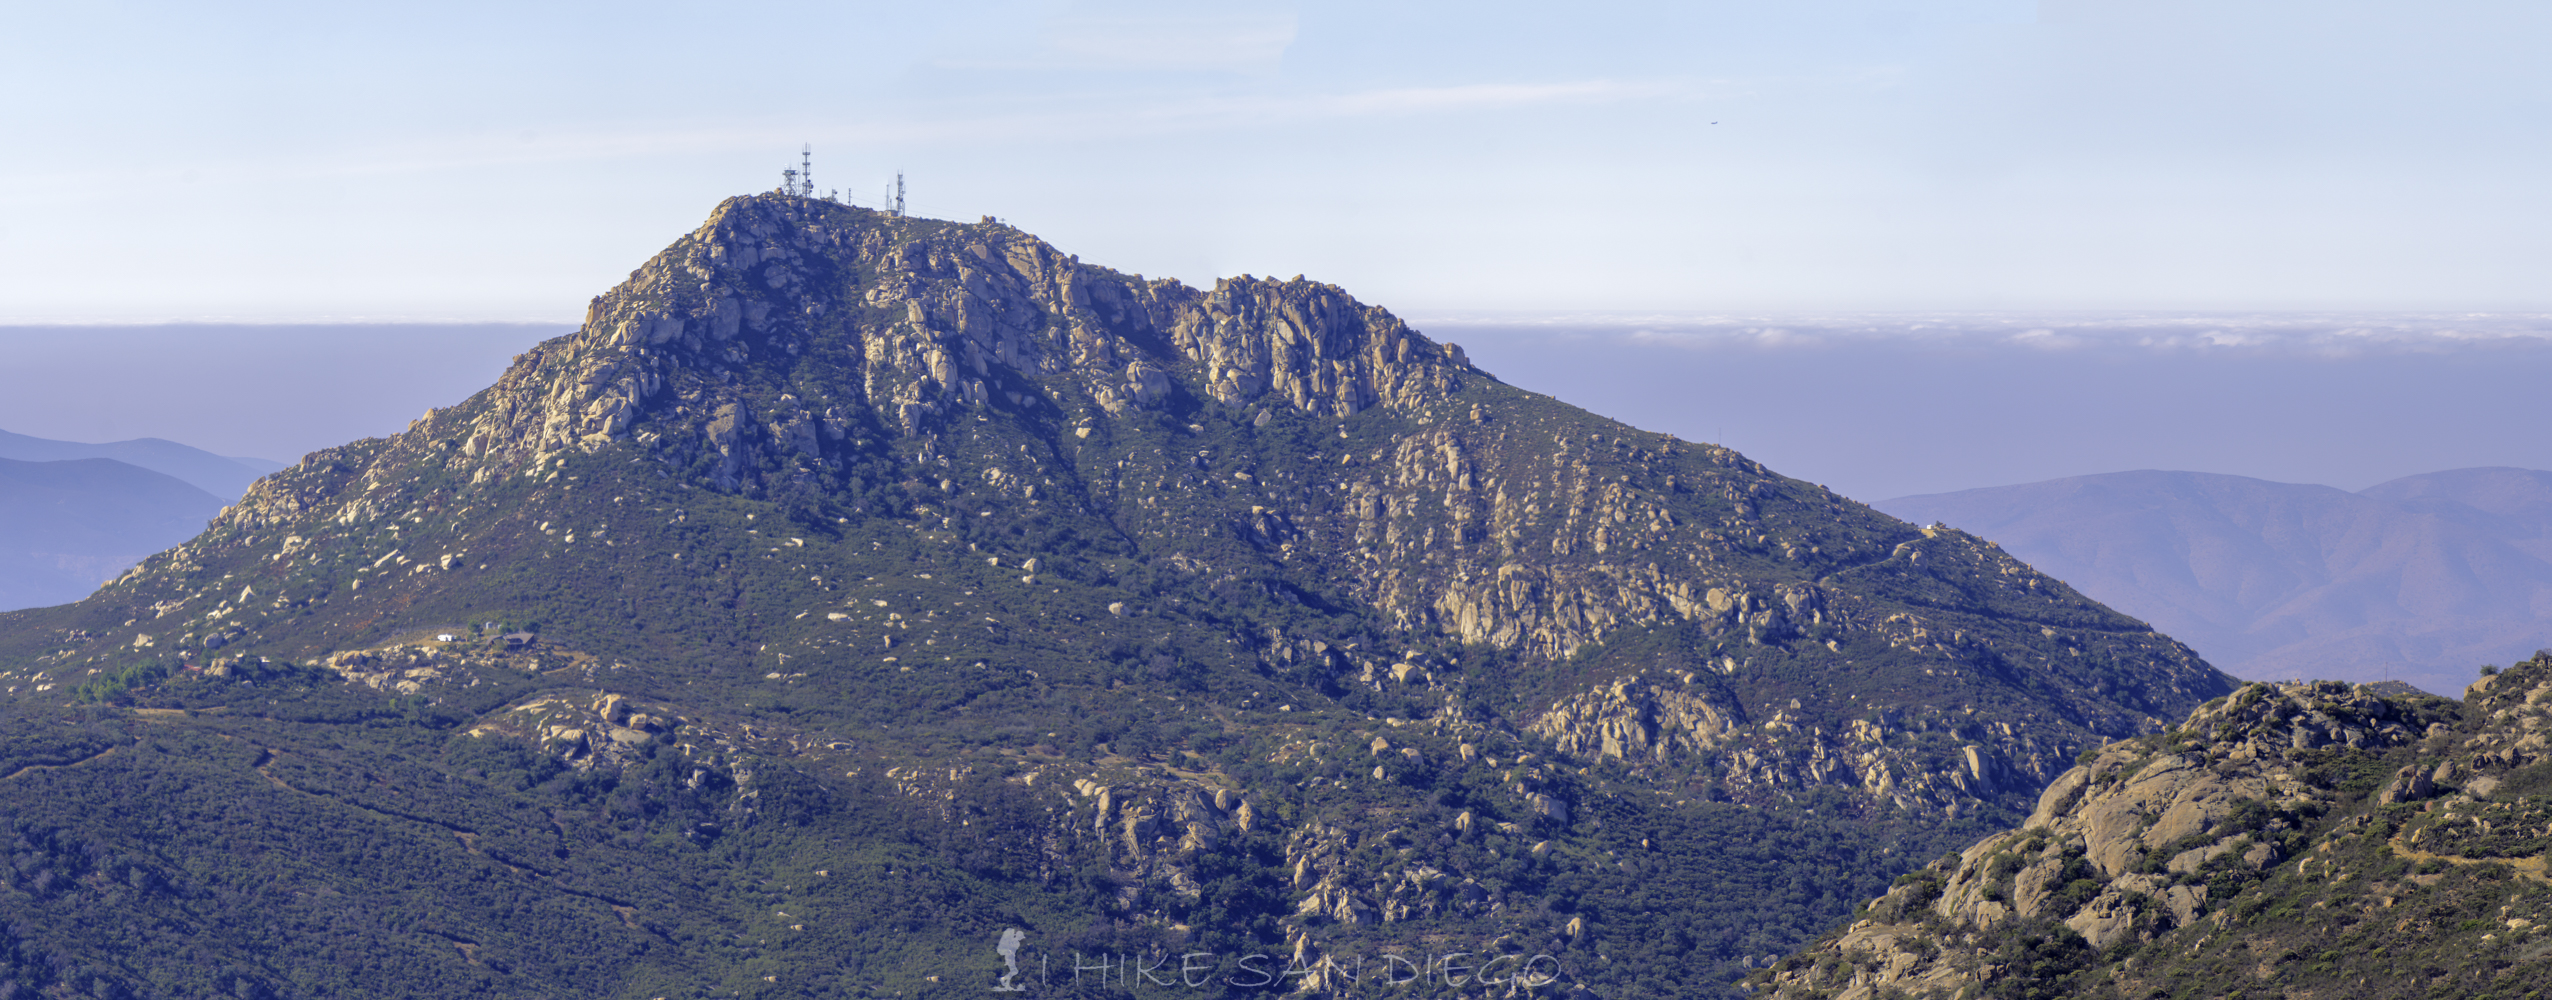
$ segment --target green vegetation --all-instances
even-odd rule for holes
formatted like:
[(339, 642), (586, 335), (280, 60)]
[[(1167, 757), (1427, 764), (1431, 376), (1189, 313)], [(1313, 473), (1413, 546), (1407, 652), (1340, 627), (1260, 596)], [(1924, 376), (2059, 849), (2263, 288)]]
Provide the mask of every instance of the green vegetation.
[[(1925, 860), (2025, 814), (2040, 783), (2102, 740), (2132, 736), (2228, 687), (2189, 652), (1959, 532), (1923, 532), (1723, 450), (1631, 429), (1491, 380), (1384, 314), (1315, 283), (1239, 281), (1205, 293), (1080, 265), (1005, 228), (887, 219), (841, 206), (742, 199), (597, 303), (586, 330), (527, 352), (496, 386), (397, 435), (324, 451), (265, 481), (209, 531), (76, 606), (0, 614), (1, 813), (16, 839), (0, 907), (0, 997), (975, 997), (1003, 967), (992, 943), (1019, 928), (1040, 989), (1067, 996), (1123, 996), (1144, 964), (1189, 951), (1367, 971), (1409, 954), (1547, 956), (1558, 984), (1613, 996), (1718, 996)], [(1282, 994), (1304, 978), (1235, 975), (1195, 996)], [(2032, 969), (2077, 960), (2059, 934), (2012, 953)]]

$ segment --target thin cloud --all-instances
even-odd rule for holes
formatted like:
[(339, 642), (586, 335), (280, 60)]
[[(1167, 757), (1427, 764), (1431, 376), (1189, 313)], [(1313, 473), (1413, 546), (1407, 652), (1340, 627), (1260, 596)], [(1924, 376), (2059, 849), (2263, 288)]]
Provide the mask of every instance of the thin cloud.
[(1187, 10), (1154, 13), (1070, 14), (1048, 22), (1034, 43), (1023, 52), (987, 54), (972, 52), (942, 56), (928, 61), (932, 68), (981, 71), (1222, 72), (1258, 74), (1275, 71), (1298, 34), (1298, 15), (1289, 9), (1237, 9), (1221, 11)]
[(1444, 87), (1391, 89), (1297, 101), (1281, 110), (1312, 117), (1338, 117), (1515, 108), (1562, 104), (1611, 103), (1698, 95), (1693, 88), (1680, 84), (1599, 80), (1543, 84), (1479, 84)]
[[(926, 116), (871, 123), (862, 138), (926, 142), (1109, 138), (1268, 127), (1349, 119), (1458, 114), (1670, 100), (1696, 100), (1731, 92), (1736, 88), (1669, 81), (1627, 81), (1599, 79), (1536, 84), (1487, 83), (1437, 87), (1390, 88), (1332, 94), (1226, 95), (1159, 100), (1148, 95), (1096, 93), (1055, 97), (1034, 107), (989, 114), (968, 114), (963, 107), (938, 107)], [(1018, 108), (1018, 101), (1003, 98), (1005, 108)]]
[(2051, 351), (2076, 349), (2085, 346), (2085, 341), (2079, 337), (2058, 333), (2052, 329), (2036, 328), (2007, 337), (2007, 342), (2016, 345)]
[[(619, 129), (557, 129), (433, 135), (355, 149), (188, 161), (187, 181), (204, 185), (424, 175), (528, 166), (698, 156), (705, 150), (772, 149), (776, 163), (802, 142), (841, 148), (1089, 139), (1261, 127), (1358, 118), (1407, 117), (1722, 97), (1743, 91), (1737, 84), (1595, 79), (1531, 84), (1486, 83), (1436, 87), (1387, 88), (1334, 94), (1238, 95), (1163, 100), (1146, 93), (1098, 91), (1050, 96), (1024, 106), (1014, 95), (998, 98), (999, 111), (968, 107), (965, 101), (937, 103), (907, 115), (815, 124), (782, 120)], [(147, 172), (86, 171), (0, 175), (0, 183), (21, 198), (59, 199), (66, 191), (124, 192), (138, 186), (163, 186), (175, 180), (173, 169)]]

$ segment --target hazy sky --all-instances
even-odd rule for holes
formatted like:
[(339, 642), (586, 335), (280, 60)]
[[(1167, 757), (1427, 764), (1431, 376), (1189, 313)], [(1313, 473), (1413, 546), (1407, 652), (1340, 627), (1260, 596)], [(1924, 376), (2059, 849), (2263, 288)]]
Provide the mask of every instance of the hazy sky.
[(492, 384), (516, 354), (573, 328), (557, 324), (459, 324), (363, 325), (306, 323), (281, 325), (125, 324), (60, 327), (0, 327), (0, 431), (92, 444), (155, 436), (225, 455), (291, 463), (309, 451), (396, 432), (430, 408), (454, 405)]
[(1645, 3), (1096, 2), (920, 3), (5, 3), (0, 75), (0, 322), (419, 319), (573, 321), (587, 301), (731, 194), (771, 187), (802, 141), (816, 145), (818, 183), (872, 202), (893, 169), (906, 170), (916, 212), (955, 219), (998, 214), (1095, 262), (1198, 282), (1238, 272), (1319, 277), (1401, 310), (2548, 309), (2551, 253), (2552, 5), (2512, 0), (1812, 0)]

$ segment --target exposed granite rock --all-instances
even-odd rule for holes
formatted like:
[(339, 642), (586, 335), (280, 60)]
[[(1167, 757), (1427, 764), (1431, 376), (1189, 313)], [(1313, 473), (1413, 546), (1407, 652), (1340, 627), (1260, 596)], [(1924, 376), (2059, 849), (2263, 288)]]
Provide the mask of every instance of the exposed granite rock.
[(2320, 681), (2306, 684), (2252, 684), (2199, 709), (2174, 731), (2104, 747), (2048, 785), (2027, 822), (1907, 877), (1867, 908), (1869, 916), (1782, 966), (1767, 979), (1773, 995), (1859, 1000), (1887, 995), (1957, 996), (2005, 973), (1990, 949), (1977, 947), (1978, 932), (2016, 921), (2063, 925), (2095, 948), (2192, 925), (2210, 913), (2211, 886), (2225, 871), (2258, 871), (2285, 861), (2295, 835), (2339, 798), (2335, 790), (2305, 779), (2296, 760), (2323, 747), (2373, 751), (2416, 743), (2427, 731), (2411, 711), (2360, 686)]
[(645, 747), (660, 740), (673, 740), (676, 750), (706, 766), (724, 766), (727, 759), (739, 756), (736, 747), (714, 730), (695, 727), (676, 734), (690, 723), (667, 704), (637, 701), (617, 692), (576, 690), (547, 693), (526, 699), (492, 714), (466, 732), (474, 738), (507, 737), (532, 743), (576, 769), (621, 768), (640, 758)]

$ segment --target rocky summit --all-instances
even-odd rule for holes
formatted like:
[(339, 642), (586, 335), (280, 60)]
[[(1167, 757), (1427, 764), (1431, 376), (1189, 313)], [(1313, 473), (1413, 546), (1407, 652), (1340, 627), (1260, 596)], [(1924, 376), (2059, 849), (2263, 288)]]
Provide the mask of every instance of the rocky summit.
[[(73, 605), (0, 615), (0, 838), (14, 838), (0, 909), (0, 996), (835, 996), (1281, 992), (1709, 996), (1834, 925), (1898, 874), (2023, 815), (2080, 754), (2155, 731), (2232, 686), (2187, 649), (1960, 531), (1914, 527), (1717, 446), (1643, 432), (1506, 384), (1382, 310), (1321, 282), (1238, 277), (1206, 290), (1089, 265), (1007, 225), (916, 219), (779, 193), (735, 198), (591, 305), (577, 333), (532, 347), (490, 388), (388, 437), (321, 451), (259, 482), (203, 532)], [(2401, 727), (2364, 720), (2325, 738), (2381, 744)], [(2087, 902), (2113, 912), (2153, 893), (2130, 885)]]

